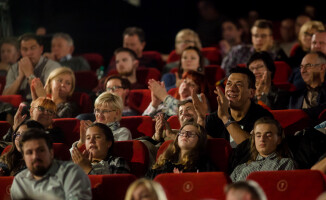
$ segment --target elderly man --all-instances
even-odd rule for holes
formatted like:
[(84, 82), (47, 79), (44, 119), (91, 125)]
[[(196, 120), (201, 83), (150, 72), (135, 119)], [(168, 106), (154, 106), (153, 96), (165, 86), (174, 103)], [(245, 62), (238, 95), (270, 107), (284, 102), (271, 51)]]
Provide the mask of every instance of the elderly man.
[(27, 168), (15, 176), (11, 189), (11, 199), (65, 199), (69, 200), (78, 199), (85, 200), (92, 199), (91, 188), (89, 179), (80, 167), (70, 162), (57, 161), (53, 159), (54, 155), (51, 139), (49, 137), (44, 131), (37, 129), (28, 129), (21, 137), (20, 147), (22, 151), (23, 157), (26, 164)]
[(44, 53), (44, 56), (50, 59), (54, 60), (58, 62), (63, 66), (69, 67), (70, 68), (74, 71), (81, 71), (90, 70), (90, 68), (89, 64), (84, 58), (79, 56), (77, 57), (73, 57), (72, 54), (74, 50), (74, 44), (73, 40), (69, 34), (63, 33), (55, 33), (52, 39), (51, 48), (51, 53)]
[(34, 78), (40, 78), (44, 85), (49, 75), (52, 71), (60, 66), (60, 64), (47, 58), (42, 56), (43, 51), (43, 47), (40, 42), (40, 38), (34, 34), (27, 33), (23, 35), (19, 38), (20, 48), (21, 53), (22, 57), (17, 63), (11, 66), (6, 77), (6, 85), (2, 95), (8, 95), (19, 94), (26, 98), (27, 101), (31, 101), (32, 97), (31, 98), (30, 84)]

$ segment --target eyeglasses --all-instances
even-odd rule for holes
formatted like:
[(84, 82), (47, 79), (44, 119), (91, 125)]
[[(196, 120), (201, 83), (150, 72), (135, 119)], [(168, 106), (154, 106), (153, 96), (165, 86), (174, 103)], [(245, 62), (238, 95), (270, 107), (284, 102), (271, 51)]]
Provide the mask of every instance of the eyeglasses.
[(37, 110), (43, 113), (45, 113), (45, 110), (48, 114), (53, 115), (56, 113), (54, 111), (46, 109), (45, 108), (41, 106), (36, 106), (38, 107), (33, 107), (35, 108), (39, 109)]
[(309, 69), (316, 66), (320, 65), (321, 63), (314, 64), (308, 63), (304, 65), (300, 65), (300, 69), (304, 69), (303, 68)]
[(124, 87), (120, 86), (112, 86), (114, 87), (109, 88), (111, 87), (107, 87), (107, 91), (109, 92), (113, 92)]
[(20, 138), (21, 134), (22, 133), (17, 131), (14, 135), (15, 140), (16, 139)]
[(182, 131), (179, 131), (178, 135), (181, 136), (190, 138), (194, 138), (194, 137), (198, 136), (198, 134), (192, 131), (186, 131), (180, 130)]
[(105, 114), (109, 114), (111, 112), (117, 111), (115, 110), (106, 110), (94, 109), (94, 113), (96, 114), (100, 114), (104, 115)]

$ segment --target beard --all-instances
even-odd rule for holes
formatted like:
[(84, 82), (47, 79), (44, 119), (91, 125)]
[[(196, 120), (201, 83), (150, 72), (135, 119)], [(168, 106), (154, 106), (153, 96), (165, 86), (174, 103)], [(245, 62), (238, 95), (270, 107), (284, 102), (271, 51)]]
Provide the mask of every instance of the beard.
[[(52, 162), (48, 167), (42, 166), (38, 166), (34, 167), (33, 165), (35, 161), (32, 163), (32, 169), (30, 170), (33, 175), (38, 176), (44, 176), (47, 172), (52, 164)], [(42, 162), (41, 160), (37, 160), (37, 161)]]
[(124, 77), (128, 77), (132, 75), (133, 74), (133, 70), (129, 70), (131, 71), (127, 71), (119, 73), (120, 75)]

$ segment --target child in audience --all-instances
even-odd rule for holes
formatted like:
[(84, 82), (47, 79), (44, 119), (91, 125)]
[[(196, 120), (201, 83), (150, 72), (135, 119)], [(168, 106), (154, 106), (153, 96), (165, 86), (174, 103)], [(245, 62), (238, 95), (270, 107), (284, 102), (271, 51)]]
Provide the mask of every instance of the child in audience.
[(289, 151), (284, 139), (285, 136), (281, 126), (276, 120), (266, 117), (264, 117), (257, 120), (254, 125), (254, 129), (251, 133), (251, 140), (250, 153), (251, 157), (249, 161), (245, 163), (239, 165), (235, 168), (230, 177), (234, 183), (235, 182), (245, 180), (248, 175), (253, 172), (258, 171), (264, 171), (287, 170), (292, 170), (295, 168), (295, 164), (293, 160), (289, 157)]
[(0, 176), (14, 176), (18, 173), (26, 168), (26, 166), (22, 156), (20, 147), (19, 142), (20, 138), (28, 128), (36, 128), (44, 130), (44, 127), (39, 122), (32, 120), (26, 120), (21, 123), (16, 129), (13, 134), (12, 139), (12, 143), (11, 147), (8, 152), (1, 156), (0, 159)]
[(133, 182), (129, 187), (126, 194), (125, 199), (126, 200), (141, 200), (145, 199), (150, 200), (167, 200), (164, 190), (160, 184), (154, 181), (149, 180), (144, 178), (142, 178)]
[(82, 135), (78, 143), (85, 144), (86, 149), (81, 153), (77, 148), (77, 144), (74, 142), (71, 154), (73, 162), (79, 165), (83, 169), (86, 174), (110, 174), (129, 173), (130, 169), (127, 162), (121, 157), (116, 157), (112, 156), (112, 154), (114, 143), (114, 139), (113, 134), (110, 128), (104, 124), (100, 123), (94, 123), (87, 128), (86, 133)]
[(61, 67), (52, 71), (49, 76), (47, 80), (44, 89), (42, 83), (40, 79), (38, 78), (33, 79), (31, 87), (32, 96), (33, 100), (39, 97), (51, 96), (52, 101), (56, 104), (57, 109), (56, 118), (68, 118), (75, 117), (77, 113), (77, 106), (74, 102), (70, 102), (68, 98), (72, 96), (75, 88), (75, 77), (74, 73), (70, 68), (66, 67)]
[(153, 180), (158, 174), (167, 173), (197, 172), (216, 171), (215, 167), (206, 156), (206, 151), (207, 135), (205, 129), (201, 126), (196, 123), (192, 122), (185, 122), (181, 128), (175, 140), (171, 142), (169, 146), (166, 150), (158, 159), (151, 170), (145, 175)]
[(201, 50), (196, 47), (190, 46), (186, 48), (185, 48), (181, 55), (180, 64), (179, 64), (177, 73), (173, 74), (174, 73), (168, 73), (163, 75), (162, 80), (164, 83), (167, 91), (168, 91), (173, 88), (179, 87), (182, 81), (181, 80), (182, 77), (184, 72), (187, 72), (191, 70), (196, 71), (202, 74), (204, 74), (204, 60), (202, 55), (200, 51)]

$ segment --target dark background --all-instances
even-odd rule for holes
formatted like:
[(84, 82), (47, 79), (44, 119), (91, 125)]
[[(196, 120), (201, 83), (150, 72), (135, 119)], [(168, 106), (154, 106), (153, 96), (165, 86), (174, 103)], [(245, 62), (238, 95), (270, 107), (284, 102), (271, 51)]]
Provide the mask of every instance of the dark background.
[[(141, 7), (135, 7), (122, 0), (109, 0), (105, 1), (93, 0), (9, 0), (14, 35), (18, 36), (23, 33), (28, 32), (35, 32), (36, 28), (40, 26), (46, 27), (48, 33), (63, 32), (69, 33), (74, 39), (76, 48), (75, 53), (97, 52), (102, 54), (107, 62), (115, 48), (122, 46), (122, 33), (125, 28), (129, 26), (139, 26), (145, 30), (147, 43), (145, 50), (156, 50), (163, 53), (169, 53), (174, 47), (174, 38), (176, 33), (183, 28), (191, 28), (195, 30), (199, 19), (197, 4), (198, 0), (141, 0)], [(314, 5), (317, 9), (317, 15), (316, 19), (324, 21), (326, 12), (321, 11), (323, 1), (294, 1), (284, 0), (266, 1), (262, 0), (238, 1), (224, 0), (226, 1), (216, 1), (219, 10), (224, 16), (239, 17), (245, 17), (249, 10), (257, 10), (262, 18), (278, 21), (286, 17), (295, 17), (302, 12), (305, 4)]]

